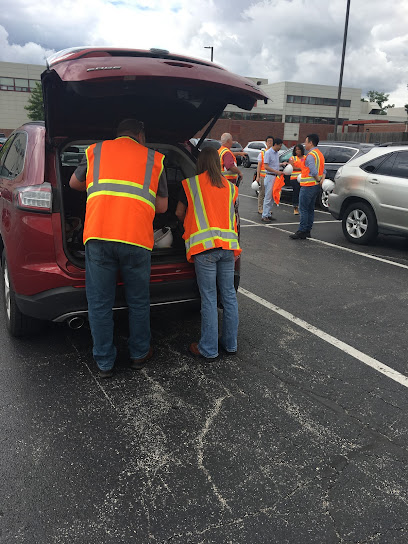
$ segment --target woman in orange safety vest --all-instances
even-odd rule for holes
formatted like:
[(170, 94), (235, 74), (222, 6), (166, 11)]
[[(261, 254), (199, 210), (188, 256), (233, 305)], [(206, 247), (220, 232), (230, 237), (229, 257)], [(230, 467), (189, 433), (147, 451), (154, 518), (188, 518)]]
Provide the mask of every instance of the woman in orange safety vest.
[(182, 181), (183, 187), (176, 210), (177, 217), (184, 222), (184, 238), (186, 247), (187, 259), (194, 264), (201, 297), (201, 337), (199, 343), (192, 343), (189, 347), (190, 353), (209, 359), (217, 358), (219, 349), (218, 334), (217, 285), (223, 309), (223, 319), (220, 346), (226, 353), (233, 354), (237, 352), (238, 307), (234, 282), (235, 259), (241, 252), (239, 244), (235, 210), (238, 194), (238, 187), (221, 176), (218, 152), (213, 148), (208, 147), (202, 150), (197, 160), (197, 175)]
[(293, 156), (289, 160), (289, 164), (293, 165), (293, 171), (290, 177), (290, 181), (292, 186), (293, 191), (292, 196), (292, 204), (294, 208), (294, 214), (299, 216), (299, 196), (300, 186), (297, 178), (301, 172), (304, 166), (305, 158), (305, 153), (304, 148), (302, 144), (296, 144), (293, 149)]

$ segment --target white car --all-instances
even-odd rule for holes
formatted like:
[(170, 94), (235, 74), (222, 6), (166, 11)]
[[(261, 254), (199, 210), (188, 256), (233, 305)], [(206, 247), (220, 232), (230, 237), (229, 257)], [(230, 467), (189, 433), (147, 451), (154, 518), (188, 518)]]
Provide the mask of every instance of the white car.
[[(243, 160), (243, 166), (249, 168), (253, 164), (257, 165), (258, 159), (259, 154), (261, 150), (266, 149), (265, 141), (250, 141), (247, 145), (243, 150), (248, 156), (250, 160)], [(287, 150), (287, 148), (283, 143), (281, 149), (279, 153), (280, 154)]]

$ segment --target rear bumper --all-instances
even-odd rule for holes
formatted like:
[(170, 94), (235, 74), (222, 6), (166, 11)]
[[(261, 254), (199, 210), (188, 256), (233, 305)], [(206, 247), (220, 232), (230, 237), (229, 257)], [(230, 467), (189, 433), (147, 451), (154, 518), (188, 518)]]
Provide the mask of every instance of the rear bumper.
[[(23, 314), (42, 320), (62, 322), (74, 316), (87, 316), (88, 309), (85, 288), (64, 287), (48, 290), (32, 296), (27, 296), (15, 294), (18, 307)], [(150, 287), (150, 300), (151, 306), (196, 302), (200, 300), (198, 287), (195, 278), (188, 280), (158, 283), (152, 283)], [(117, 286), (114, 310), (122, 310), (127, 308), (124, 290), (124, 286)]]

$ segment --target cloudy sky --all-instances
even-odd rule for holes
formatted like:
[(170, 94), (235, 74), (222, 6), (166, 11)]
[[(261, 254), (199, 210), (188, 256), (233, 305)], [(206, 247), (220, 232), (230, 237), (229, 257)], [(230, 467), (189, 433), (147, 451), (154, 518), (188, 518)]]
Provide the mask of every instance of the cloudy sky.
[[(42, 64), (50, 53), (69, 47), (85, 45), (99, 45), (145, 49), (156, 47), (167, 49), (173, 52), (210, 60), (210, 51), (205, 46), (214, 46), (214, 61), (241, 75), (268, 78), (270, 83), (284, 80), (321, 84), (338, 85), (346, 6), (347, 0), (109, 0), (16, 0), (10, 1), (0, 0), (0, 61)], [(408, 102), (408, 0), (351, 0), (349, 27), (343, 85), (362, 89), (363, 93), (371, 89), (391, 94), (389, 102), (401, 107)]]

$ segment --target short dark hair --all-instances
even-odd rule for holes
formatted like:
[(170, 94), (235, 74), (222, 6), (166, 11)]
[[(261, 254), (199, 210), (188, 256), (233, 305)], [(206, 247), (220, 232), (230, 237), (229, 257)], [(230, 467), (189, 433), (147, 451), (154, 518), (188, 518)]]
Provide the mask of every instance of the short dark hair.
[(319, 137), (318, 135), (313, 133), (306, 136), (307, 139), (311, 142), (312, 142), (315, 147), (319, 144)]
[(121, 121), (117, 128), (117, 136), (125, 134), (131, 134), (135, 136), (139, 134), (144, 133), (144, 123), (136, 119), (129, 118)]
[(278, 145), (283, 144), (283, 140), (280, 138), (274, 138), (273, 143), (273, 145)]
[(274, 140), (274, 137), (272, 135), (268, 135), (265, 139), (265, 143), (268, 139), (270, 139)]
[(301, 144), (296, 144), (293, 149), (293, 156), (296, 156), (296, 149), (300, 149), (302, 153), (303, 156), (305, 154), (305, 150), (303, 145)]

